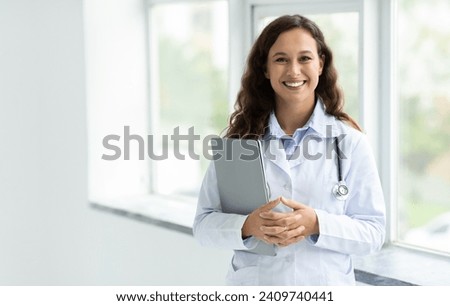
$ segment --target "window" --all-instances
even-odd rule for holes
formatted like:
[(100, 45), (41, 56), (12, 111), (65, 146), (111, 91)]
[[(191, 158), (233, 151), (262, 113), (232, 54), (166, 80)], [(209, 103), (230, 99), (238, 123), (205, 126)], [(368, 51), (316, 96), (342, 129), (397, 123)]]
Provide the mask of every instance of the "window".
[[(151, 112), (151, 132), (155, 137), (155, 147), (160, 149), (158, 154), (162, 156), (165, 149), (169, 157), (151, 161), (152, 192), (157, 194), (170, 195), (196, 196), (209, 161), (203, 156), (203, 141), (207, 135), (218, 135), (227, 126), (228, 108), (228, 13), (227, 1), (216, 1), (172, 1), (168, 3), (158, 2), (149, 6), (150, 26)], [(188, 141), (179, 141), (179, 148), (171, 138), (176, 133), (183, 135), (194, 134), (199, 136), (190, 149)]]
[(398, 194), (397, 221), (398, 241), (439, 251), (450, 252), (450, 94), (450, 74), (448, 70), (450, 66), (450, 20), (448, 16), (450, 4), (447, 0), (422, 1), (418, 0), (398, 0), (397, 31), (397, 57), (396, 74), (398, 110)]

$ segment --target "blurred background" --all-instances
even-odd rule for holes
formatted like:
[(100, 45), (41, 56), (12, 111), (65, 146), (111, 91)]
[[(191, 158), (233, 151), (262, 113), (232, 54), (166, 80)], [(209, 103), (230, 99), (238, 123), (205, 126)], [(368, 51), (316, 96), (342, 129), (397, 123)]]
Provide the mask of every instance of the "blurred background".
[[(185, 135), (191, 126), (201, 138), (223, 132), (233, 105), (249, 45), (263, 27), (284, 12), (304, 14), (318, 23), (333, 51), (345, 97), (347, 111), (365, 126), (367, 117), (374, 117), (374, 129), (367, 125), (368, 136), (372, 140), (384, 181), (390, 222), (388, 245), (396, 245), (450, 258), (450, 52), (450, 3), (446, 0), (408, 0), (386, 1), (393, 4), (393, 20), (383, 20), (379, 12), (357, 10), (362, 1), (355, 1), (355, 9), (334, 10), (319, 1), (309, 8), (310, 1), (289, 1), (289, 6), (264, 0), (248, 15), (243, 1), (223, 0), (198, 1), (88, 0), (0, 0), (0, 285), (191, 285), (222, 284), (230, 255), (229, 251), (201, 248), (190, 235), (91, 209), (89, 203), (97, 200), (156, 195), (193, 206), (208, 160), (178, 160), (171, 154), (164, 161), (139, 160), (137, 144), (133, 142), (130, 160), (105, 161), (101, 156), (108, 153), (101, 142), (106, 135), (124, 135), (124, 126), (129, 126), (131, 133), (145, 137), (146, 150), (161, 154), (165, 145), (173, 153), (173, 144), (163, 139), (162, 135), (171, 135), (177, 126)], [(378, 49), (379, 40), (371, 43), (380, 65), (389, 65), (389, 73), (366, 69), (362, 42), (368, 39), (362, 29), (367, 19), (390, 25), (392, 51)], [(367, 92), (363, 80), (373, 78), (378, 85), (388, 78), (391, 94), (378, 93), (373, 102), (391, 106), (373, 115), (361, 100)], [(383, 129), (384, 118), (388, 118), (390, 141), (374, 130)], [(195, 151), (201, 155), (203, 142), (195, 142)], [(182, 144), (181, 151), (189, 157), (187, 143)], [(392, 163), (385, 165), (381, 156), (387, 156)], [(388, 95), (390, 101), (379, 101)], [(374, 86), (381, 92), (386, 87)]]

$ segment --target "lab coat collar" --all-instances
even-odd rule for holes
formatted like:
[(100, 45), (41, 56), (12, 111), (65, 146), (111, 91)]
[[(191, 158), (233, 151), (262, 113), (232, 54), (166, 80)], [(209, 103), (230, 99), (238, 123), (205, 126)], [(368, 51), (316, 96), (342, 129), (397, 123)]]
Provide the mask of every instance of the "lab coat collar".
[[(287, 161), (286, 154), (281, 141), (281, 138), (286, 135), (279, 124), (274, 113), (272, 112), (269, 118), (269, 128), (263, 138), (265, 144), (264, 153), (265, 157), (275, 164), (288, 174), (290, 174), (290, 169), (302, 163), (305, 159), (302, 154), (295, 160)], [(320, 98), (318, 98), (312, 115), (308, 121), (302, 129), (310, 127), (307, 135), (313, 136), (317, 136), (321, 138), (331, 138), (340, 136), (337, 128), (336, 119), (334, 116), (330, 115), (325, 112), (325, 106)]]
[[(339, 136), (339, 132), (336, 125), (336, 118), (333, 116), (326, 113), (324, 104), (320, 98), (317, 98), (314, 110), (309, 120), (301, 129), (310, 128), (311, 132), (307, 134), (311, 133), (318, 136), (322, 138), (330, 138)], [(273, 111), (270, 115), (268, 124), (269, 128), (263, 138), (265, 140), (281, 139), (282, 137), (286, 135), (279, 124)]]
[(316, 102), (316, 105), (312, 115), (309, 121), (308, 121), (313, 132), (315, 134), (322, 138), (331, 138), (339, 136), (339, 132), (337, 128), (336, 122), (336, 118), (330, 114), (326, 113), (325, 106), (321, 99), (319, 97)]

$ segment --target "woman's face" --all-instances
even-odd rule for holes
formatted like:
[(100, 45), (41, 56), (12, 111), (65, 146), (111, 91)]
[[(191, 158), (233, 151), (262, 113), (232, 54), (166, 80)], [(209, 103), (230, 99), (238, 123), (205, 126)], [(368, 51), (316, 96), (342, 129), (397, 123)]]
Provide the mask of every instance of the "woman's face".
[(267, 69), (265, 73), (266, 78), (268, 78), (275, 93), (277, 107), (278, 106), (295, 103), (314, 104), (314, 91), (318, 84), (320, 74), (322, 73), (323, 63), (323, 59), (319, 56), (316, 42), (308, 31), (300, 28), (296, 28), (280, 34), (275, 42), (270, 49), (267, 60)]

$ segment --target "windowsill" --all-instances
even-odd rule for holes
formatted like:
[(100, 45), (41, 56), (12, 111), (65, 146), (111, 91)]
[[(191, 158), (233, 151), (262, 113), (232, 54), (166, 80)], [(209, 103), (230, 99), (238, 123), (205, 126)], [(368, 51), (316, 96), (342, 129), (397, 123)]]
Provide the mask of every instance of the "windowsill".
[(375, 275), (387, 277), (403, 281), (412, 284), (427, 286), (450, 286), (450, 279), (448, 271), (450, 271), (450, 260), (449, 256), (437, 254), (420, 250), (412, 249), (405, 247), (393, 245), (386, 245), (379, 253), (363, 257), (354, 257), (355, 268)]
[(192, 235), (192, 224), (194, 219), (196, 206), (195, 200), (191, 198), (171, 197), (159, 195), (143, 195), (141, 196), (125, 197), (110, 199), (99, 199), (91, 200), (91, 205), (93, 208), (130, 218), (136, 220), (159, 226), (187, 234)]
[[(450, 277), (443, 271), (450, 271), (450, 257), (387, 244), (379, 253), (368, 256), (354, 258), (356, 278), (358, 282), (373, 285), (393, 285), (397, 286), (406, 285), (433, 285), (446, 286), (450, 285)], [(196, 209), (195, 200), (188, 198), (173, 198), (165, 196), (151, 195), (134, 197), (127, 197), (111, 199), (99, 199), (91, 201), (91, 207), (103, 211), (119, 215), (186, 234), (192, 235), (192, 224)]]

